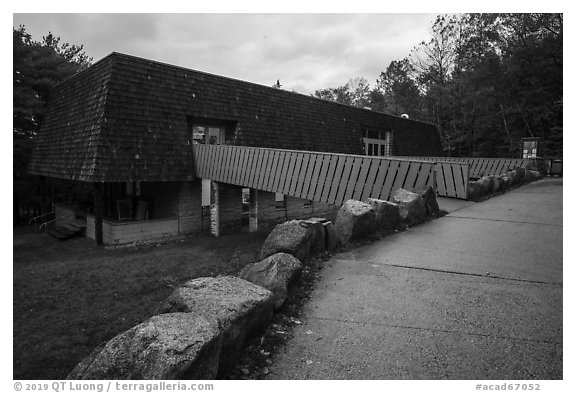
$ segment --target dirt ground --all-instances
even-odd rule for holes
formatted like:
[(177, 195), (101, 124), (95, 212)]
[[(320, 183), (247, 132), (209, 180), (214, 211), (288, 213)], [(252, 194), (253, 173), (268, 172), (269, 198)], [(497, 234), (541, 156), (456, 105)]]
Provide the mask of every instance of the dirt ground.
[(247, 264), (256, 261), (261, 246), (272, 227), (255, 233), (242, 233), (215, 238), (208, 235), (198, 235), (162, 244), (133, 247), (113, 248), (97, 247), (93, 241), (83, 238), (76, 238), (60, 242), (45, 234), (34, 234), (30, 228), (14, 228), (13, 259), (13, 340), (13, 379), (63, 379), (81, 359), (86, 356), (99, 344), (143, 321), (157, 312), (174, 287), (191, 278), (235, 273)]

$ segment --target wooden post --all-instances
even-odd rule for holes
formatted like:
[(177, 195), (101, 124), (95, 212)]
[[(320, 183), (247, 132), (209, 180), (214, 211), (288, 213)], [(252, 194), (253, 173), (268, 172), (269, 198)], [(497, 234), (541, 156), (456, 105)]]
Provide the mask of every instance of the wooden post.
[(97, 245), (103, 245), (103, 227), (102, 229), (103, 221), (103, 209), (104, 205), (102, 189), (102, 183), (93, 183), (94, 210), (95, 218), (95, 238)]
[(249, 203), (249, 232), (256, 232), (258, 229), (258, 194), (256, 189), (250, 188)]
[(211, 195), (210, 214), (210, 233), (216, 237), (220, 237), (220, 188), (218, 182), (211, 181), (210, 184)]
[(45, 176), (40, 176), (39, 182), (40, 200), (40, 214), (42, 215), (47, 213), (50, 212), (46, 210), (47, 201), (46, 190), (46, 180)]

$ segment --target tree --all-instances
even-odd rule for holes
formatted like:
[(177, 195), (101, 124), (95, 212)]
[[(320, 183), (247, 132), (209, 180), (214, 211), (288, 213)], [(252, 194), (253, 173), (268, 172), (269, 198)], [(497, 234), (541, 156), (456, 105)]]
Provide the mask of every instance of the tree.
[(23, 25), (17, 29), (13, 29), (13, 161), (14, 197), (14, 217), (17, 224), (19, 217), (19, 207), (18, 202), (31, 197), (34, 193), (34, 179), (26, 175), (27, 168), (29, 159), (44, 116), (46, 106), (53, 88), (56, 84), (88, 67), (92, 61), (84, 52), (83, 47), (60, 42), (60, 38), (50, 33), (39, 42), (32, 39), (31, 35), (27, 33)]
[(385, 111), (395, 115), (408, 114), (417, 119), (424, 119), (424, 114), (422, 108), (422, 98), (418, 87), (411, 75), (414, 70), (408, 59), (397, 61), (392, 61), (388, 66), (385, 71), (381, 73), (377, 83), (377, 89), (382, 93), (385, 104)]
[(317, 89), (313, 95), (314, 97), (360, 108), (366, 108), (370, 107), (371, 101), (370, 99), (371, 95), (371, 90), (370, 85), (367, 79), (362, 77), (358, 77), (349, 80), (347, 84), (334, 88), (327, 88), (318, 90)]
[(347, 105), (352, 105), (352, 97), (348, 85), (345, 85), (334, 88), (327, 88), (318, 90), (317, 89), (313, 95), (314, 97), (330, 101), (332, 101)]
[(432, 38), (427, 42), (420, 43), (409, 56), (417, 76), (415, 79), (422, 94), (430, 119), (439, 125), (444, 147), (450, 151), (458, 144), (461, 154), (481, 156), (506, 156), (519, 154), (520, 138), (528, 136), (538, 136), (542, 137), (543, 155), (560, 155), (562, 150), (562, 31), (563, 19), (561, 14), (464, 14), (456, 16), (438, 16), (431, 30)]
[(431, 38), (428, 42), (422, 41), (411, 52), (409, 59), (414, 71), (418, 85), (424, 97), (424, 103), (429, 120), (438, 124), (441, 137), (445, 149), (450, 149), (455, 137), (455, 131), (450, 127), (448, 113), (449, 95), (448, 91), (452, 73), (455, 67), (456, 53), (459, 46), (459, 16), (439, 15), (431, 28)]
[(55, 36), (51, 33), (43, 37), (41, 42), (34, 41), (23, 25), (13, 30), (13, 126), (15, 134), (23, 137), (35, 137), (42, 121), (47, 101), (54, 85), (65, 79), (86, 68), (91, 64), (92, 59), (85, 54), (82, 46), (71, 45), (67, 43), (60, 44), (60, 38)]
[(506, 154), (519, 154), (520, 138), (531, 136), (541, 136), (543, 143), (543, 154), (550, 155), (561, 154), (561, 143), (562, 113), (562, 15), (556, 14), (467, 14), (463, 19), (463, 37), (458, 63), (465, 79), (474, 82), (474, 91), (484, 91), (489, 93), (480, 97), (479, 106), (482, 122), (478, 125), (476, 136), (478, 140), (474, 149), (483, 155), (487, 153)]
[(369, 83), (367, 79), (363, 77), (357, 77), (350, 80), (347, 84), (351, 97), (351, 105), (355, 107), (362, 108), (371, 108), (370, 95), (371, 88)]

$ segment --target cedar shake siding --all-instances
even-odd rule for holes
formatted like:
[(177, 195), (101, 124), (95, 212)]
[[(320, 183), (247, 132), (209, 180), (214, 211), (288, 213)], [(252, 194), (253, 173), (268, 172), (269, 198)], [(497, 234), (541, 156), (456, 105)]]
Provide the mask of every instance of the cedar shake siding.
[(113, 52), (86, 70), (59, 84), (54, 90), (29, 168), (31, 174), (91, 182), (158, 181), (189, 181), (195, 178), (191, 148), (192, 138), (190, 123), (219, 124), (225, 128), (225, 144), (356, 154), (364, 154), (364, 133), (393, 130), (392, 155), (437, 156), (442, 153), (439, 135), (434, 125), (326, 101), (308, 96)]

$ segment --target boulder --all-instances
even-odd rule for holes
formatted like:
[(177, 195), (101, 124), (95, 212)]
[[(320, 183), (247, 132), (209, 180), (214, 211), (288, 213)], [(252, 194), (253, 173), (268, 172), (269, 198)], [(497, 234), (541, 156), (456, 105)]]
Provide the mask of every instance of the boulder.
[(496, 193), (502, 190), (502, 183), (501, 179), (497, 176), (493, 176), (495, 175), (491, 176), (492, 182), (492, 186), (491, 193)]
[(342, 206), (338, 212), (335, 224), (335, 230), (338, 237), (343, 244), (353, 240), (361, 239), (361, 238), (375, 234), (377, 231), (375, 216), (374, 212), (369, 204), (355, 200), (347, 200)]
[(477, 181), (469, 181), (468, 184), (468, 198), (466, 199), (473, 201), (478, 201), (482, 199), (485, 194), (485, 188)]
[(222, 341), (216, 320), (189, 313), (160, 314), (118, 335), (99, 347), (77, 365), (66, 379), (86, 379), (109, 380), (133, 379), (140, 380), (159, 379), (163, 380), (180, 379), (214, 379), (217, 374)]
[(233, 363), (242, 350), (247, 337), (266, 326), (272, 317), (274, 306), (274, 295), (269, 290), (237, 277), (223, 276), (219, 277), (204, 277), (191, 280), (174, 290), (168, 299), (164, 312), (184, 312), (202, 316), (209, 320), (216, 320), (221, 330), (223, 338), (223, 353), (220, 364), (221, 369)]
[(375, 214), (376, 225), (379, 232), (384, 234), (392, 231), (398, 227), (401, 221), (400, 214), (399, 206), (395, 203), (373, 198), (369, 198), (368, 202), (371, 206)]
[(543, 178), (543, 176), (542, 171), (536, 170), (532, 170), (530, 171), (533, 176), (535, 176), (536, 180), (539, 180)]
[(400, 188), (393, 194), (393, 201), (399, 205), (399, 211), (402, 222), (411, 225), (419, 224), (425, 220), (426, 216), (426, 208), (424, 199), (419, 194)]
[(519, 177), (518, 183), (522, 183), (525, 181), (526, 173), (526, 169), (521, 167), (515, 167), (514, 170), (515, 171), (518, 173), (518, 177)]
[(509, 184), (509, 186), (513, 186), (518, 184), (521, 182), (520, 179), (518, 172), (515, 170), (511, 170), (513, 171), (508, 171), (506, 174), (510, 181)]
[(530, 182), (538, 180), (542, 178), (542, 176), (540, 172), (536, 170), (527, 170), (525, 174), (525, 178), (527, 182)]
[(239, 277), (252, 283), (270, 290), (274, 295), (274, 302), (275, 308), (280, 308), (284, 303), (288, 295), (288, 290), (300, 273), (302, 269), (302, 265), (300, 261), (290, 254), (282, 253), (277, 253), (259, 262), (247, 265), (239, 274)]
[(322, 218), (309, 218), (311, 219), (301, 220), (302, 225), (310, 229), (311, 235), (309, 254), (311, 256), (313, 256), (323, 252), (326, 250), (326, 239), (324, 227), (323, 223), (329, 220)]
[(262, 247), (260, 254), (260, 260), (272, 255), (281, 252), (287, 253), (292, 255), (303, 262), (307, 260), (309, 256), (310, 248), (313, 236), (313, 231), (310, 227), (298, 220), (291, 220), (277, 225), (267, 237)]
[(436, 193), (432, 186), (426, 186), (425, 187), (413, 190), (414, 192), (420, 195), (424, 199), (426, 210), (427, 215), (434, 215), (438, 214), (440, 210), (436, 197)]
[(484, 195), (489, 194), (492, 192), (493, 188), (493, 178), (489, 176), (485, 176), (481, 178), (476, 182), (483, 188), (482, 194)]
[(506, 174), (498, 176), (498, 177), (501, 183), (501, 189), (504, 190), (508, 189), (509, 188), (511, 184), (511, 180), (509, 176)]

